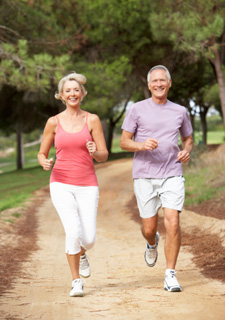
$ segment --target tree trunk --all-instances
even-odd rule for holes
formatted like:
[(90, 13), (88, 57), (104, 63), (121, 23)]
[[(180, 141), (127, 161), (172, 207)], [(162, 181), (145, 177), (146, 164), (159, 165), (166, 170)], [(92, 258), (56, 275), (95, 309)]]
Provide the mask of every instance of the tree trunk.
[(195, 141), (195, 121), (194, 123), (195, 118), (195, 114), (196, 113), (192, 112), (192, 108), (188, 99), (185, 99), (185, 104), (184, 104), (186, 108), (187, 108), (189, 112), (189, 116), (191, 123), (193, 131), (192, 135), (194, 143)]
[[(131, 92), (127, 97), (127, 98), (124, 102), (124, 104), (122, 110), (119, 115), (114, 121), (113, 118), (108, 119), (110, 120), (109, 125), (106, 123), (107, 134), (105, 136), (107, 148), (109, 153), (111, 153), (112, 144), (113, 138), (114, 128), (115, 130), (116, 125), (120, 120), (124, 114), (126, 110), (127, 106), (130, 100), (131, 94)], [(104, 128), (103, 129), (104, 131)]]
[(101, 122), (103, 130), (104, 137), (106, 142), (107, 142), (108, 138), (108, 126), (107, 121), (108, 120), (104, 119), (102, 120), (101, 121)]
[(115, 124), (112, 120), (111, 118), (110, 120), (108, 129), (108, 133), (107, 144), (106, 142), (107, 146), (108, 152), (111, 153), (112, 144), (113, 136), (115, 125)]
[(144, 89), (144, 95), (146, 99), (150, 98), (151, 95), (149, 90), (147, 86), (145, 86)]
[(206, 117), (208, 110), (208, 108), (202, 107), (200, 107), (200, 116), (202, 128), (203, 140), (203, 144), (206, 145), (207, 145), (207, 124)]
[(214, 54), (214, 58), (210, 58), (211, 62), (214, 64), (216, 72), (219, 89), (219, 93), (220, 97), (221, 107), (223, 118), (223, 123), (225, 127), (225, 86), (223, 74), (222, 68), (222, 64), (220, 58), (219, 53), (216, 47), (214, 46), (210, 48), (212, 50)]
[(23, 140), (23, 132), (21, 130), (19, 125), (18, 124), (16, 132), (17, 136), (17, 169), (20, 170), (23, 168), (24, 161), (24, 157)]

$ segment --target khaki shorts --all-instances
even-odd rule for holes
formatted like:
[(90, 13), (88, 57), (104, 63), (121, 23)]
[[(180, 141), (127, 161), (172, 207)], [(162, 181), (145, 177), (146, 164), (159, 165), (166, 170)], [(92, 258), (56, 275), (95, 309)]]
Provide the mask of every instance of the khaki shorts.
[(152, 217), (156, 215), (160, 207), (173, 209), (181, 212), (182, 210), (185, 197), (185, 188), (184, 186), (185, 180), (183, 176), (176, 176), (163, 179), (134, 179), (134, 192), (136, 197), (140, 215), (143, 218), (148, 218)]

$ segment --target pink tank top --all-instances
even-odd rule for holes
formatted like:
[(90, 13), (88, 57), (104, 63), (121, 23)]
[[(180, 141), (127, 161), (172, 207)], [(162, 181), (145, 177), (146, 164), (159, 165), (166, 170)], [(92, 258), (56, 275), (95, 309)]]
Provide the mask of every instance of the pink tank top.
[(50, 176), (50, 183), (55, 182), (60, 182), (62, 183), (80, 186), (97, 186), (98, 184), (96, 176), (92, 157), (90, 155), (86, 146), (86, 141), (93, 141), (90, 133), (88, 128), (87, 121), (88, 114), (87, 112), (86, 122), (82, 130), (76, 133), (69, 133), (64, 130), (61, 126), (59, 121), (57, 117), (58, 125), (57, 130), (55, 136), (56, 160)]

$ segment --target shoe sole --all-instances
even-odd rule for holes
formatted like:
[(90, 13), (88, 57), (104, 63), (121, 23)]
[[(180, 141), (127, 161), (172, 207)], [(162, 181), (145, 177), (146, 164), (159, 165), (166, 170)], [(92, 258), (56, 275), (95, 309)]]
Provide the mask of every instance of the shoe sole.
[(84, 295), (84, 293), (82, 292), (75, 292), (74, 294), (70, 294), (70, 297), (83, 297)]
[(90, 277), (91, 274), (88, 275), (84, 275), (81, 273), (78, 274), (84, 278), (86, 278)]
[(169, 292), (181, 292), (182, 290), (182, 288), (180, 287), (174, 287), (168, 288), (166, 284), (164, 284), (164, 290), (168, 291)]
[(69, 296), (72, 297), (83, 297), (84, 294), (82, 293), (76, 293), (72, 295)]
[(144, 256), (146, 264), (148, 267), (154, 267), (157, 261), (158, 256), (158, 252), (156, 252), (156, 258), (154, 263), (150, 264), (147, 262), (146, 257), (146, 251), (144, 255)]

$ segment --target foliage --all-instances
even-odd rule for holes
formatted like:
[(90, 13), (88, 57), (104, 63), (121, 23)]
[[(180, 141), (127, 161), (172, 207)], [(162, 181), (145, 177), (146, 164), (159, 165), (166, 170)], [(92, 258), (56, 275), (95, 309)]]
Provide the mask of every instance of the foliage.
[(19, 91), (26, 91), (33, 92), (42, 91), (46, 93), (50, 88), (52, 83), (56, 83), (56, 79), (60, 78), (65, 71), (65, 69), (70, 59), (68, 55), (64, 55), (57, 57), (53, 57), (46, 53), (35, 54), (31, 57), (28, 52), (29, 48), (26, 40), (20, 40), (14, 45), (5, 42), (0, 46), (1, 50), (0, 75), (0, 85), (6, 84), (16, 88), (18, 92)]
[(110, 62), (114, 61), (123, 56), (128, 59), (131, 66), (131, 74), (135, 76), (135, 82), (137, 87), (141, 90), (143, 96), (143, 82), (146, 87), (146, 76), (149, 69), (158, 61), (164, 59), (167, 46), (162, 45), (158, 46), (156, 42), (153, 41), (152, 34), (148, 19), (151, 9), (151, 5), (150, 1), (138, 0), (98, 0), (94, 1), (90, 0), (83, 0), (85, 9), (82, 18), (83, 24), (87, 26), (84, 32), (87, 38), (86, 47), (82, 52), (88, 62), (102, 62), (106, 60)]
[(204, 56), (209, 60), (215, 72), (218, 83), (220, 100), (222, 112), (225, 116), (225, 86), (222, 67), (225, 61), (224, 49), (225, 29), (225, 8), (223, 0), (199, 0), (183, 1), (163, 0), (163, 6), (158, 7), (158, 1), (153, 1), (153, 10), (150, 14), (149, 19), (155, 40), (161, 41), (163, 43), (169, 40), (173, 45), (175, 51), (180, 52), (186, 52), (188, 55), (187, 63), (199, 60)]
[(211, 86), (208, 86), (204, 88), (204, 99), (209, 105), (214, 106), (216, 110), (220, 112), (220, 113), (222, 117), (222, 112), (220, 103), (219, 94), (219, 88), (217, 83)]
[[(222, 49), (219, 45), (223, 35), (223, 17), (224, 9), (221, 0), (174, 1), (170, 0), (162, 0), (160, 4), (155, 0), (150, 1), (138, 0), (79, 0), (11, 0), (0, 1), (0, 81), (4, 95), (6, 91), (5, 85), (10, 86), (7, 90), (9, 96), (6, 100), (0, 92), (2, 104), (0, 110), (3, 127), (15, 131), (15, 127), (27, 132), (33, 128), (42, 126), (48, 117), (59, 110), (60, 106), (53, 98), (57, 81), (72, 69), (87, 75), (87, 87), (89, 94), (84, 100), (83, 107), (87, 110), (98, 114), (101, 119), (107, 119), (111, 132), (122, 116), (128, 100), (137, 101), (149, 96), (149, 92), (146, 85), (146, 74), (153, 65), (164, 64), (171, 70), (174, 84), (170, 92), (170, 96), (187, 107), (191, 101), (196, 100), (207, 80), (207, 73), (206, 60), (201, 57), (203, 52), (207, 58), (213, 41), (222, 55)], [(207, 90), (213, 85), (214, 81), (209, 81)], [(195, 67), (196, 60), (200, 61)], [(199, 80), (199, 73), (203, 75)]]
[(54, 56), (75, 48), (79, 48), (85, 40), (82, 35), (82, 26), (79, 21), (80, 12), (82, 5), (80, 1), (74, 0), (41, 0), (37, 1), (31, 0), (4, 0), (0, 2), (0, 15), (1, 25), (0, 42), (5, 42), (15, 44), (20, 39), (26, 39), (29, 43), (30, 52), (35, 53), (40, 53), (44, 51)]
[(126, 98), (126, 92), (125, 87), (127, 79), (131, 70), (131, 67), (127, 58), (122, 56), (116, 60), (110, 63), (106, 61), (102, 62), (90, 63), (84, 67), (84, 63), (78, 64), (80, 70), (85, 70), (85, 74), (87, 78), (87, 83), (86, 87), (88, 92), (88, 94), (84, 101), (84, 108), (89, 111), (96, 113), (103, 119), (107, 118), (113, 115), (116, 107), (122, 100)]
[(224, 31), (224, 17), (225, 9), (223, 0), (187, 0), (181, 1), (163, 0), (159, 11), (158, 3), (153, 1), (153, 10), (150, 15), (150, 22), (154, 36), (162, 41), (169, 39), (174, 45), (175, 50), (199, 54), (203, 52), (207, 55), (211, 55), (211, 45), (214, 45), (214, 41), (220, 42), (220, 38)]

